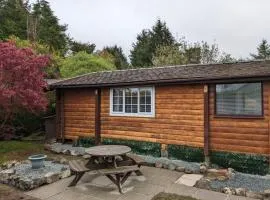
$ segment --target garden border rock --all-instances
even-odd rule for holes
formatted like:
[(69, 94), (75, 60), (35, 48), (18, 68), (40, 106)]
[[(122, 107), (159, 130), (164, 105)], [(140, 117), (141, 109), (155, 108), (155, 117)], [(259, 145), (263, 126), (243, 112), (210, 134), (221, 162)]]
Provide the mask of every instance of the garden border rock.
[[(1, 183), (13, 186), (21, 190), (25, 191), (33, 189), (45, 184), (49, 184), (61, 179), (71, 176), (71, 172), (68, 165), (57, 163), (59, 162), (48, 161), (44, 161), (45, 167), (38, 169), (32, 169), (31, 165), (28, 160), (19, 162), (15, 161), (8, 162), (1, 165), (2, 170), (0, 170), (0, 183)], [(12, 162), (12, 165), (8, 164)]]

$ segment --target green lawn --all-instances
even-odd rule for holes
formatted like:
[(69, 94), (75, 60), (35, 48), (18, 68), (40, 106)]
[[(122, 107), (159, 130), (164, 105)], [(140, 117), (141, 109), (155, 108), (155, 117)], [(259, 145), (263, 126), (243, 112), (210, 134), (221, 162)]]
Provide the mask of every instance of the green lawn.
[(161, 193), (158, 194), (151, 199), (154, 200), (197, 200), (199, 199), (191, 198), (193, 197), (181, 196), (176, 194), (166, 193), (161, 192)]
[(43, 148), (44, 150), (43, 144), (36, 142), (16, 141), (0, 141), (0, 163), (7, 162), (5, 161), (12, 160), (22, 160), (27, 159), (27, 157), (31, 154), (38, 153), (42, 153), (44, 152)]
[(28, 159), (29, 156), (33, 154), (38, 154), (40, 153), (48, 155), (48, 159), (55, 159), (64, 157), (68, 160), (70, 160), (74, 159), (74, 157), (69, 155), (57, 154), (47, 151), (44, 150), (44, 144), (38, 141), (37, 142), (33, 141), (29, 142), (30, 141), (0, 141), (0, 164), (7, 161), (16, 160), (21, 161), (19, 160), (24, 160)]

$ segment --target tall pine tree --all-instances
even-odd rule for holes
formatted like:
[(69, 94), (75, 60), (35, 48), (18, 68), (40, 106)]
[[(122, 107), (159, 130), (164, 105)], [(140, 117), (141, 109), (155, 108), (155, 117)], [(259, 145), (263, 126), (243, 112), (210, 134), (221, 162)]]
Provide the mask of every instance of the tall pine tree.
[(66, 52), (68, 43), (68, 37), (65, 32), (67, 29), (67, 25), (61, 25), (59, 24), (59, 20), (54, 14), (50, 7), (48, 2), (44, 0), (36, 1), (38, 2), (33, 5), (33, 11), (32, 13), (34, 26), (35, 26), (34, 30), (36, 30), (34, 38), (37, 38), (37, 40), (48, 45), (51, 49), (59, 51), (63, 54)]
[(263, 39), (257, 48), (257, 54), (250, 54), (253, 59), (270, 59), (270, 46), (267, 41), (268, 40)]
[(22, 0), (0, 0), (0, 40), (7, 39), (10, 35), (14, 35), (23, 39), (27, 39), (27, 19), (28, 13), (27, 6), (28, 8), (28, 4), (27, 0), (26, 2)]
[(165, 22), (162, 22), (159, 18), (151, 30), (144, 30), (138, 35), (137, 36), (137, 40), (132, 46), (134, 47), (132, 48), (130, 57), (131, 63), (133, 67), (146, 67), (151, 66), (154, 64), (152, 62), (154, 54), (159, 46), (168, 46), (175, 45), (176, 43), (175, 39), (169, 30)]
[(125, 69), (129, 67), (129, 64), (125, 55), (123, 52), (122, 48), (117, 46), (118, 45), (113, 45), (115, 46), (109, 46), (111, 47), (108, 46), (103, 49), (103, 51), (106, 51), (114, 57), (114, 63), (117, 69)]

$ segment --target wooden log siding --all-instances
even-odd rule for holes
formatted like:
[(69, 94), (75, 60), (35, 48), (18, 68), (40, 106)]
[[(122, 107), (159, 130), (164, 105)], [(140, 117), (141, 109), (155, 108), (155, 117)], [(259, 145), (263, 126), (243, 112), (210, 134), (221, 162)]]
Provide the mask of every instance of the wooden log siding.
[[(132, 117), (110, 116), (109, 105), (110, 107), (109, 89), (104, 87), (101, 91), (101, 138), (109, 138), (156, 142), (164, 144), (170, 144), (185, 145), (204, 148), (204, 98), (203, 85), (196, 85), (155, 86), (155, 103), (156, 101), (155, 110), (156, 114), (155, 117)], [(269, 116), (270, 102), (270, 82), (265, 82), (263, 87), (264, 97), (264, 117), (248, 119), (246, 118), (236, 118), (216, 117), (214, 114), (214, 85), (210, 85), (209, 90), (210, 91), (209, 98), (209, 150), (245, 153), (252, 153), (270, 155), (270, 132), (269, 128), (270, 124)], [(77, 88), (75, 89), (64, 89), (64, 130), (65, 138), (70, 139), (75, 139), (79, 136), (94, 137), (95, 133), (95, 94), (94, 89), (87, 88), (81, 89)], [(57, 132), (60, 131), (61, 122), (57, 122)], [(61, 104), (61, 100), (57, 100), (57, 105)], [(59, 115), (59, 108), (57, 112)]]
[(264, 118), (254, 118), (250, 119), (244, 118), (235, 118), (215, 117), (214, 110), (215, 102), (214, 98), (215, 94), (215, 85), (211, 85), (210, 92), (210, 147), (212, 150), (248, 153), (269, 154), (269, 106), (270, 82), (265, 82), (263, 86), (263, 93), (264, 97), (263, 101), (264, 105)]
[(110, 107), (109, 89), (102, 89), (101, 108), (101, 137), (109, 138), (134, 140), (143, 141), (158, 142), (164, 144), (172, 144), (185, 145), (199, 147), (204, 147), (203, 133), (204, 135), (203, 120), (203, 100), (204, 96), (203, 91), (203, 85), (180, 85), (176, 86), (159, 86), (155, 87), (155, 94), (156, 92), (155, 101), (156, 102), (155, 109), (156, 117), (132, 117), (110, 116), (109, 105)]
[(94, 137), (95, 129), (95, 96), (94, 89), (87, 88), (83, 89), (75, 88), (77, 89), (68, 89), (64, 90), (64, 116), (65, 122), (64, 129), (65, 139), (75, 139), (79, 136), (90, 137)]

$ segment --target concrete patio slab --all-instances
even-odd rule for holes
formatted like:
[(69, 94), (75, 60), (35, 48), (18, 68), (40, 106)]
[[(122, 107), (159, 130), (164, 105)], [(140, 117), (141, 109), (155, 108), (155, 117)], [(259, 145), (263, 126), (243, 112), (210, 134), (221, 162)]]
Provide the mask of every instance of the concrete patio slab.
[(203, 176), (204, 175), (194, 174), (184, 174), (184, 175), (179, 178), (179, 179), (174, 182), (177, 184), (182, 184), (188, 186), (194, 186), (198, 180), (199, 181)]
[(163, 192), (164, 191), (164, 187), (159, 185), (152, 184), (146, 183), (141, 183), (143, 184), (139, 184), (135, 186), (133, 191), (137, 193), (143, 194), (146, 195), (154, 195), (160, 192)]
[(88, 199), (95, 200), (102, 200), (98, 198), (93, 196), (87, 195), (80, 193), (75, 192), (71, 190), (67, 190), (67, 191), (60, 193), (56, 195), (52, 196), (45, 200), (90, 200)]
[(71, 181), (72, 181), (73, 177), (69, 177), (69, 178), (62, 179), (58, 181), (51, 184), (47, 185), (41, 187), (25, 193), (27, 195), (35, 197), (41, 199), (46, 199), (50, 197), (63, 192), (68, 189), (68, 186)]
[(198, 188), (192, 187), (187, 186), (179, 184), (172, 184), (167, 187), (166, 187), (164, 191), (167, 193), (172, 193), (180, 195), (191, 196), (195, 194), (198, 190)]
[[(143, 176), (132, 175), (128, 181), (123, 185), (124, 194), (119, 193), (115, 185), (110, 182), (106, 177), (94, 175), (85, 174), (81, 181), (74, 187), (67, 187), (73, 178), (73, 177), (60, 180), (56, 182), (25, 193), (30, 196), (36, 197), (42, 200), (114, 200), (150, 200), (157, 194), (161, 192), (175, 193), (175, 194), (194, 197), (203, 200), (243, 200), (248, 198), (233, 196), (229, 196), (221, 193), (210, 191), (175, 183), (175, 181), (184, 176), (183, 173), (167, 170), (148, 167), (142, 167)], [(200, 178), (197, 176), (187, 176), (195, 178)]]

